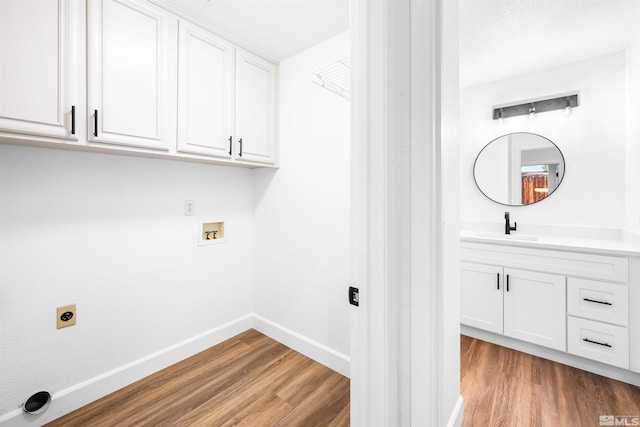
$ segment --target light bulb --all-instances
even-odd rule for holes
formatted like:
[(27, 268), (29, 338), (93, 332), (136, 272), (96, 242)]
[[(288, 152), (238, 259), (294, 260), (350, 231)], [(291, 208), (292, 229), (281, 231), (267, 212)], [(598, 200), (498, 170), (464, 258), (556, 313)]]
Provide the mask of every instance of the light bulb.
[(566, 106), (563, 111), (564, 115), (569, 115), (571, 112), (571, 102), (570, 98), (567, 98), (566, 102)]
[(529, 109), (529, 119), (532, 120), (535, 118), (535, 114), (536, 110), (535, 111), (535, 106), (532, 105)]

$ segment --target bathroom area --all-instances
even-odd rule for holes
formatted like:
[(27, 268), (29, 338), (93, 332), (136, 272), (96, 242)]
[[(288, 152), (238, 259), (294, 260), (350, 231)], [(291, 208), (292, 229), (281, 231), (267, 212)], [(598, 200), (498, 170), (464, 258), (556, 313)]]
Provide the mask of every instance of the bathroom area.
[(511, 4), (495, 1), (460, 1), (460, 107), (459, 111), (460, 173), (461, 334), (640, 387), (640, 313), (635, 309), (640, 303), (640, 126), (637, 119), (640, 113), (640, 13), (638, 1), (541, 3), (535, 5)]

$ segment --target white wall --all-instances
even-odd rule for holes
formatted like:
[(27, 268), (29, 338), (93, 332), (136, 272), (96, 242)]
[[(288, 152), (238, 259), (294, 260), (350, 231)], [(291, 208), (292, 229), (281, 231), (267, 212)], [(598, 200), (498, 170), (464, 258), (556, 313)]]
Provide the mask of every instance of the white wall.
[(628, 67), (627, 72), (627, 118), (626, 151), (625, 155), (626, 163), (626, 199), (627, 203), (626, 228), (636, 233), (640, 233), (640, 197), (637, 196), (640, 192), (640, 150), (640, 123), (638, 119), (640, 115), (640, 6), (637, 6), (637, 24), (636, 29), (637, 33), (627, 52)]
[(285, 60), (280, 65), (280, 141), (281, 153), (279, 170), (255, 170), (254, 257), (255, 261), (254, 312), (274, 323), (276, 327), (284, 328), (305, 337), (315, 345), (324, 346), (346, 357), (349, 353), (349, 322), (347, 296), (349, 281), (349, 243), (350, 239), (349, 222), (349, 120), (349, 102), (335, 94), (312, 83), (312, 72), (349, 56), (349, 33), (344, 33)]
[[(460, 174), (461, 218), (463, 222), (502, 223), (505, 210), (510, 210), (513, 219), (520, 225), (528, 224), (609, 228), (623, 228), (625, 224), (625, 136), (626, 59), (624, 51), (544, 71), (467, 88), (461, 89), (460, 120)], [(533, 205), (521, 207), (508, 207), (492, 202), (479, 192), (473, 180), (473, 162), (485, 144), (499, 136), (512, 132), (528, 132), (540, 134), (554, 142), (561, 149), (566, 161), (565, 177), (557, 190), (548, 198)], [(492, 106), (500, 104), (565, 93), (571, 91), (580, 91), (580, 106), (566, 117), (561, 110), (538, 114), (533, 121), (526, 116), (505, 119), (502, 124), (492, 118)]]
[(459, 239), (460, 225), (460, 172), (460, 135), (462, 124), (459, 115), (459, 58), (458, 21), (459, 13), (458, 2), (443, 1), (443, 28), (442, 93), (441, 97), (442, 119), (442, 141), (441, 154), (442, 185), (441, 204), (443, 225), (442, 232), (442, 251), (443, 271), (441, 291), (442, 295), (442, 355), (443, 365), (440, 379), (442, 388), (441, 396), (442, 414), (440, 425), (452, 427), (462, 425), (463, 411), (462, 407), (463, 401), (460, 395), (460, 290), (460, 243)]
[[(30, 394), (42, 389), (56, 393), (221, 326), (251, 313), (253, 204), (252, 172), (245, 169), (89, 153), (0, 145), (0, 416), (16, 409)], [(198, 248), (196, 242), (199, 222), (224, 219), (228, 243)], [(56, 306), (77, 303), (77, 326), (56, 330)], [(187, 199), (195, 201), (195, 216), (184, 216), (184, 203)]]

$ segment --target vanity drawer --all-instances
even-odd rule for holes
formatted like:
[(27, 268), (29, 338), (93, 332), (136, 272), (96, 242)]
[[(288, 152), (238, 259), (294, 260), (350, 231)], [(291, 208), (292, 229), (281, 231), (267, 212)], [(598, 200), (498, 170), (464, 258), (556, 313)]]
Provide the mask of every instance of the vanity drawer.
[(629, 369), (629, 342), (628, 329), (623, 327), (568, 316), (567, 331), (569, 353), (626, 369)]
[(626, 285), (595, 281), (569, 277), (567, 291), (567, 310), (569, 315), (583, 317), (588, 319), (611, 323), (623, 326), (628, 326), (628, 286)]

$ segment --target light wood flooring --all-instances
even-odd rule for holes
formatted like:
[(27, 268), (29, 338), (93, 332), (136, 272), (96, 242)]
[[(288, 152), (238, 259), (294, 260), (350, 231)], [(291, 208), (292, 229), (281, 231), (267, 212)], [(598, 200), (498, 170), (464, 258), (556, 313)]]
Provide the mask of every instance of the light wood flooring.
[[(599, 427), (601, 415), (626, 416), (640, 417), (640, 388), (520, 352), (461, 335), (461, 394), (464, 399), (464, 427)], [(629, 426), (634, 421), (630, 417)]]
[(47, 427), (60, 426), (68, 427), (75, 426), (233, 426), (237, 425), (256, 426), (349, 426), (349, 379), (271, 339), (254, 330), (250, 330), (92, 403), (50, 423)]
[[(250, 330), (101, 399), (51, 423), (46, 426), (235, 426), (349, 426), (349, 380), (325, 367), (255, 331)], [(461, 336), (461, 393), (465, 402), (463, 427), (598, 427), (601, 415), (640, 416), (640, 389), (634, 386), (472, 338)]]

